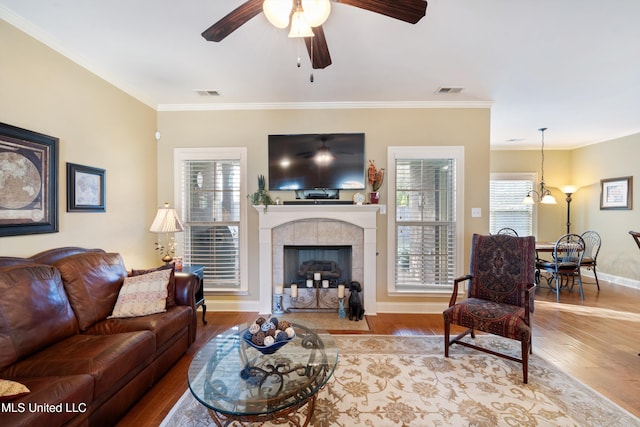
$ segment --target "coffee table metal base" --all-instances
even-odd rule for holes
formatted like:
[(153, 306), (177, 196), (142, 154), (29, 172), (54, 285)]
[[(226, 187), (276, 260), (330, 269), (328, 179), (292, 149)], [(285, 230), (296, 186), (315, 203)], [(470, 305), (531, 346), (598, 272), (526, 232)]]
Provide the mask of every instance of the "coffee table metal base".
[[(237, 416), (225, 414), (209, 409), (209, 413), (212, 419), (217, 426), (222, 427), (229, 426), (236, 422), (241, 424), (247, 423), (273, 421), (277, 424), (282, 424), (299, 427), (306, 427), (309, 423), (315, 408), (317, 394), (314, 395), (302, 401), (295, 405), (273, 413), (249, 415), (237, 415)], [(303, 419), (298, 410), (305, 406), (307, 405), (306, 417)]]

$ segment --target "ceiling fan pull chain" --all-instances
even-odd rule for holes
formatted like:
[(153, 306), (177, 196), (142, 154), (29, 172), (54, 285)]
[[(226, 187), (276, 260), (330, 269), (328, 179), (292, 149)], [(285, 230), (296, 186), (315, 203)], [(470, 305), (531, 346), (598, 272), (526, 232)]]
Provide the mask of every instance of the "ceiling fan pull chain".
[(310, 56), (311, 60), (312, 70), (310, 74), (310, 82), (312, 83), (314, 82), (313, 67), (313, 63), (314, 45), (313, 40), (311, 40), (310, 43)]
[(298, 44), (297, 49), (297, 67), (300, 68), (301, 66), (301, 58), (300, 56), (301, 42), (299, 38), (297, 44)]

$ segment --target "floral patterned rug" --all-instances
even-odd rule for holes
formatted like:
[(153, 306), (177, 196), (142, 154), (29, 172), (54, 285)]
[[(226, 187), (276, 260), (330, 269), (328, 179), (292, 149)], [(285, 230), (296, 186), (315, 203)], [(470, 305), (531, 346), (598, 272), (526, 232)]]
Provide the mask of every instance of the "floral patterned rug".
[[(315, 410), (310, 425), (318, 427), (397, 426), (640, 426), (640, 420), (593, 390), (560, 371), (534, 353), (529, 361), (529, 384), (522, 384), (522, 370), (520, 364), (460, 346), (451, 346), (449, 359), (444, 357), (442, 336), (401, 337), (372, 335), (334, 335), (340, 352), (338, 365), (333, 376), (323, 390), (319, 392)], [(162, 423), (161, 427), (194, 426), (214, 426), (204, 407), (195, 400), (188, 389)], [(476, 337), (477, 343), (519, 355), (519, 343), (497, 337), (483, 335)], [(270, 426), (270, 422), (251, 425)]]

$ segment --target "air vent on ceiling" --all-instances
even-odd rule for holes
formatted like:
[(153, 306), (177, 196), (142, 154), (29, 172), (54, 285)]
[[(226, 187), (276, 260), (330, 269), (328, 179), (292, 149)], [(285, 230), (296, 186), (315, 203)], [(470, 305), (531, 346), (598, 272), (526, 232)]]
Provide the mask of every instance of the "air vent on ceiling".
[(437, 95), (438, 94), (455, 94), (459, 93), (463, 91), (463, 88), (459, 87), (441, 87), (436, 90)]
[(215, 90), (196, 90), (196, 93), (201, 96), (221, 96), (219, 92)]

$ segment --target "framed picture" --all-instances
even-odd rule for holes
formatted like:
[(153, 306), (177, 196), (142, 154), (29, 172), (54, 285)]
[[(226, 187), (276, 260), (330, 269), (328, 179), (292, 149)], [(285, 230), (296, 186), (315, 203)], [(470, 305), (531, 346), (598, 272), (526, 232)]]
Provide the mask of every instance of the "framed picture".
[(625, 177), (606, 179), (601, 180), (601, 186), (600, 209), (605, 210), (609, 209), (628, 210), (632, 210), (632, 178), (630, 175), (629, 177)]
[(67, 163), (67, 212), (106, 212), (105, 195), (105, 170), (97, 168), (75, 164)]
[(0, 122), (0, 236), (7, 236), (58, 232), (58, 138), (34, 132)]

